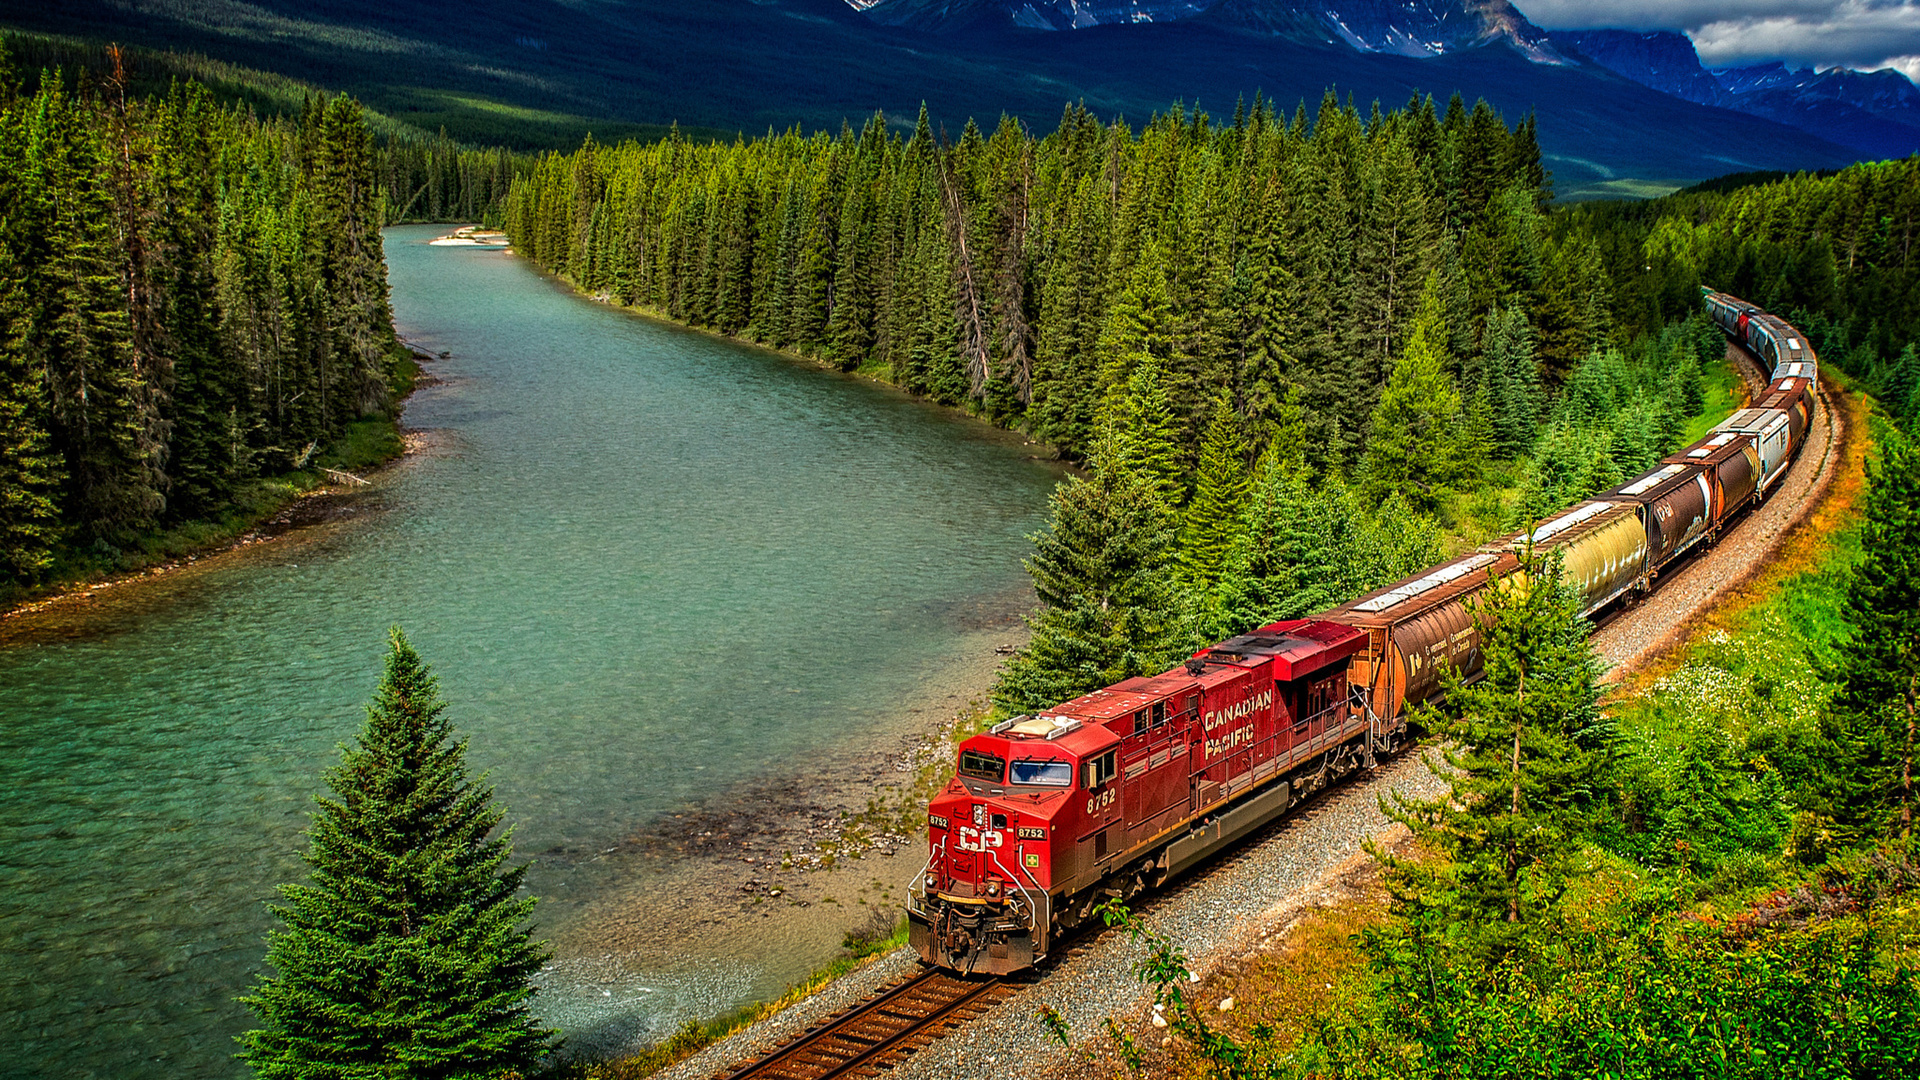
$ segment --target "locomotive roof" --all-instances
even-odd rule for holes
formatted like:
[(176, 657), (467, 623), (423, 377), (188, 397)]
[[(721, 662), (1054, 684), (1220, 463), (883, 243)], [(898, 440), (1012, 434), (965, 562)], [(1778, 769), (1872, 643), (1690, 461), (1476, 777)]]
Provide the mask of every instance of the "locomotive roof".
[(1137, 677), (1112, 686), (1095, 690), (1056, 707), (1052, 712), (1090, 721), (1105, 721), (1131, 714), (1156, 702), (1168, 700), (1183, 691), (1197, 689), (1197, 680), (1182, 673), (1175, 677), (1172, 673), (1148, 679)]
[(1117, 742), (1117, 737), (1101, 725), (1085, 722), (1079, 717), (1057, 716), (1050, 711), (1034, 716), (1018, 716), (996, 725), (987, 732), (965, 741), (970, 744), (978, 740), (1004, 740), (1011, 754), (1057, 747), (1069, 756), (1082, 757), (1103, 751)]
[(1267, 625), (1249, 633), (1225, 640), (1196, 655), (1204, 663), (1250, 667), (1272, 660), (1272, 677), (1278, 681), (1293, 681), (1345, 659), (1360, 649), (1366, 641), (1366, 633), (1345, 624), (1312, 619), (1295, 619)]
[(1483, 551), (1469, 553), (1397, 583), (1376, 590), (1318, 615), (1316, 619), (1366, 629), (1388, 627), (1448, 603), (1484, 586), (1489, 576), (1503, 577), (1517, 568), (1518, 560), (1508, 551)]

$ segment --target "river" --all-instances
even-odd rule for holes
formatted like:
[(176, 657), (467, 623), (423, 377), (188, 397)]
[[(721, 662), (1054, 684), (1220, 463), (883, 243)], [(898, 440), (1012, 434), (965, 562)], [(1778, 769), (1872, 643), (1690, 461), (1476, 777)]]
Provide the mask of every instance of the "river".
[(159, 586), (129, 586), (0, 646), (0, 1076), (154, 1078), (245, 1075), (231, 1040), (252, 1018), (235, 1000), (260, 970), (275, 884), (302, 877), (303, 828), (322, 773), (356, 730), (380, 670), (387, 626), (399, 623), (438, 673), (455, 722), (507, 810), (557, 962), (541, 977), (540, 1014), (580, 1037), (654, 1035), (684, 1018), (768, 995), (831, 954), (853, 912), (822, 904), (767, 909), (751, 933), (670, 897), (713, 871), (670, 845), (644, 855), (632, 841), (669, 820), (870, 766), (874, 752), (910, 740), (976, 686), (1030, 596), (1019, 561), (1060, 471), (1023, 440), (868, 382), (614, 310), (581, 297), (501, 251), (427, 245), (441, 229), (404, 227), (386, 233), (395, 320), (410, 338), (449, 353), (405, 410), (428, 449), (385, 472), (352, 517), (212, 560)]

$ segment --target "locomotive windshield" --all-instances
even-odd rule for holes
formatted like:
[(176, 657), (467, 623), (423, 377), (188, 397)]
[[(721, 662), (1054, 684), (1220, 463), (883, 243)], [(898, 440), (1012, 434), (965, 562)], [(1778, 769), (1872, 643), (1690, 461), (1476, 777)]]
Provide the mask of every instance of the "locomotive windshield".
[(997, 756), (971, 750), (962, 751), (959, 759), (958, 772), (963, 776), (995, 783), (1002, 783), (1005, 769), (1005, 761)]
[(1013, 760), (1011, 782), (1020, 785), (1071, 787), (1073, 780), (1073, 769), (1070, 762), (1058, 760)]

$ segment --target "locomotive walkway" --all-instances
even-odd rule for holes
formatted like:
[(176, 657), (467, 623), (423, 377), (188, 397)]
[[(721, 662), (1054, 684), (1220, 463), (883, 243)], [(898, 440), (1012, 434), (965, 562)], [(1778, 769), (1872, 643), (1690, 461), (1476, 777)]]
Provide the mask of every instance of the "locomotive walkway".
[[(972, 1080), (993, 1076), (1046, 1075), (1059, 1063), (1059, 1046), (1036, 1017), (1043, 1004), (1059, 1009), (1077, 1041), (1094, 1036), (1107, 1016), (1125, 1020), (1140, 1011), (1142, 998), (1130, 969), (1140, 950), (1123, 933), (1083, 933), (1034, 975), (1010, 980), (966, 980), (925, 968), (904, 948), (796, 1005), (660, 1074), (669, 1080), (824, 1080), (831, 1077), (885, 1075), (896, 1080)], [(1210, 956), (1242, 948), (1260, 927), (1276, 925), (1295, 909), (1297, 898), (1323, 887), (1352, 863), (1365, 840), (1388, 837), (1393, 827), (1378, 804), (1390, 789), (1415, 797), (1432, 796), (1441, 786), (1419, 755), (1407, 754), (1379, 769), (1372, 778), (1341, 785), (1267, 828), (1200, 875), (1153, 898), (1143, 907), (1153, 924), (1189, 950), (1196, 972), (1207, 968)], [(1638, 668), (1682, 639), (1690, 623), (1755, 574), (1823, 500), (1833, 481), (1846, 440), (1846, 416), (1823, 384), (1818, 391), (1819, 407), (1800, 458), (1779, 489), (1708, 547), (1684, 560), (1643, 603), (1608, 617), (1592, 637), (1613, 681)], [(1765, 390), (1768, 376), (1753, 357), (1730, 345), (1730, 355), (1753, 391)], [(990, 1036), (945, 1040), (945, 1036), (971, 1029)]]

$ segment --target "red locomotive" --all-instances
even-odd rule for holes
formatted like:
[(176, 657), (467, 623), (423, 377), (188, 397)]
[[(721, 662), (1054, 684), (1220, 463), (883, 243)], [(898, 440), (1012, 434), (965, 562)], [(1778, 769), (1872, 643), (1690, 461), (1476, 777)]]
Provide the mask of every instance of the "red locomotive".
[(1294, 802), (1398, 749), (1407, 736), (1405, 713), (1441, 690), (1440, 667), (1453, 666), (1470, 680), (1481, 671), (1480, 636), (1468, 605), (1478, 593), (1519, 566), (1515, 553), (1530, 539), (1537, 549), (1558, 550), (1585, 614), (1652, 586), (1660, 570), (1773, 490), (1800, 448), (1812, 414), (1816, 359), (1794, 328), (1729, 296), (1702, 290), (1715, 322), (1774, 369), (1770, 390), (1695, 445), (1669, 457), (1645, 476), (1570, 509), (1545, 523), (1309, 618), (1276, 623), (1206, 648), (1171, 672), (1123, 681), (1031, 716), (1014, 717), (960, 744), (955, 776), (929, 806), (929, 859), (908, 893), (909, 939), (925, 961), (959, 971), (1007, 975), (1049, 956), (1056, 936), (1090, 918), (1098, 903), (1155, 887), (1278, 817)]

